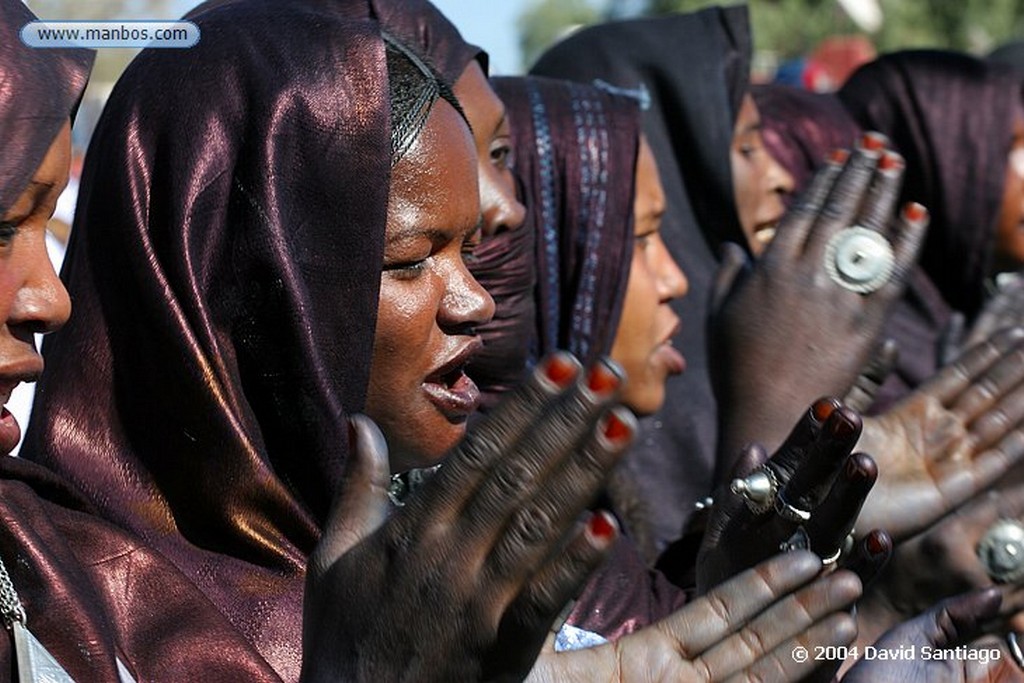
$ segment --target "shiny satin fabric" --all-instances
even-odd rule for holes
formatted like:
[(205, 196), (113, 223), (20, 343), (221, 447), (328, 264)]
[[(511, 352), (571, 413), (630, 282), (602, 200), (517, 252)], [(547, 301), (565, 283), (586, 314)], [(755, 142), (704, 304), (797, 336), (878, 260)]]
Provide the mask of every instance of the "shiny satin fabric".
[(453, 86), (471, 60), (478, 60), (485, 75), (488, 71), (488, 54), (480, 48), (465, 41), (455, 26), (432, 4), (426, 0), (370, 0), (373, 12), (382, 28), (422, 55), (448, 85)]
[(918, 266), (882, 334), (897, 341), (901, 353), (896, 367), (878, 393), (871, 412), (882, 412), (933, 374), (940, 367), (939, 349), (953, 310), (972, 318), (978, 313), (983, 302), (1005, 182), (1007, 158), (1012, 138), (1014, 105), (1021, 92), (1020, 80), (1007, 66), (991, 65), (964, 54), (934, 51), (906, 51), (883, 56), (854, 73), (837, 95), (862, 127), (884, 132), (907, 162), (900, 202), (916, 201), (928, 207), (932, 218)]
[(814, 174), (825, 162), (831, 152), (837, 149), (851, 149), (858, 141), (862, 131), (835, 95), (831, 93), (817, 93), (781, 84), (752, 85), (750, 92), (760, 114), (763, 141), (770, 155), (792, 176), (796, 192), (786, 198), (789, 202), (809, 183)]
[(21, 1), (5, 0), (0, 5), (0, 29), (2, 36), (0, 43), (0, 128), (4, 149), (0, 159), (0, 215), (6, 213), (27, 186), (63, 125), (68, 122), (82, 95), (95, 54), (91, 50), (71, 49), (31, 49), (21, 41), (19, 34), (22, 27), (37, 19)]
[(642, 421), (641, 432), (627, 462), (655, 514), (655, 539), (660, 549), (680, 536), (695, 502), (709, 495), (713, 487), (717, 415), (709, 374), (705, 327), (710, 289), (717, 266), (717, 249), (724, 240), (745, 245), (734, 201), (729, 153), (735, 118), (748, 84), (751, 41), (745, 7), (709, 8), (696, 13), (616, 22), (582, 29), (544, 53), (530, 73), (590, 83), (598, 79), (611, 86), (637, 92), (647, 99), (650, 107), (643, 113), (643, 126), (657, 162), (665, 190), (667, 206), (661, 230), (665, 244), (689, 280), (689, 294), (671, 304), (682, 320), (682, 332), (673, 342), (687, 358), (687, 372), (668, 381), (665, 407), (658, 414)]
[(344, 416), (362, 409), (373, 340), (389, 182), (388, 90), (383, 46), (366, 2), (281, 2), (238, 0), (195, 15), (204, 38), (193, 50), (146, 50), (132, 63), (113, 92), (89, 149), (74, 229), (62, 274), (76, 308), (69, 324), (44, 345), (48, 372), (41, 382), (23, 453), (71, 480), (106, 519), (137, 534), (177, 566), (284, 679), (297, 679), (301, 657), (302, 593), (306, 558), (316, 543), (345, 462), (349, 428)]

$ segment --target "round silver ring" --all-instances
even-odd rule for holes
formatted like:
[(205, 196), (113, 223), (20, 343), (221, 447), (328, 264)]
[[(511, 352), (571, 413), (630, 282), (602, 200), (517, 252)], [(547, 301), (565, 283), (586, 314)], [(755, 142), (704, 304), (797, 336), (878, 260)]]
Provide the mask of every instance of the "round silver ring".
[(889, 281), (895, 268), (895, 254), (889, 241), (878, 232), (861, 226), (853, 226), (837, 232), (827, 243), (825, 255), (825, 267), (831, 279), (844, 288), (862, 294), (867, 294), (877, 290)]
[(734, 479), (729, 487), (734, 494), (742, 496), (749, 510), (756, 515), (760, 515), (770, 511), (775, 503), (779, 488), (779, 481), (774, 471), (766, 465), (762, 465), (746, 477)]
[(811, 512), (797, 508), (787, 501), (780, 491), (775, 498), (775, 510), (778, 515), (789, 521), (801, 524), (808, 522), (811, 518)]
[(989, 575), (995, 582), (1004, 583), (1016, 581), (1024, 577), (1024, 526), (1015, 520), (1001, 519), (992, 525), (979, 542), (976, 551), (979, 559)]

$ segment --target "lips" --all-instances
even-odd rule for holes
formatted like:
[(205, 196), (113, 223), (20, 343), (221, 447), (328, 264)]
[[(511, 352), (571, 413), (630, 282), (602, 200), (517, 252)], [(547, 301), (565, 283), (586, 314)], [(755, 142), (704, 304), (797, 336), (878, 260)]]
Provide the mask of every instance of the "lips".
[(754, 231), (753, 236), (755, 240), (762, 245), (766, 246), (771, 243), (775, 236), (777, 231), (777, 222), (772, 222), (757, 226)]
[(685, 357), (673, 346), (673, 338), (681, 331), (681, 322), (677, 318), (675, 323), (671, 330), (665, 337), (655, 350), (655, 356), (661, 364), (665, 367), (668, 374), (673, 375), (680, 374), (685, 371), (686, 365)]
[(421, 385), (428, 399), (448, 420), (454, 423), (462, 423), (479, 408), (480, 401), (480, 392), (476, 384), (465, 373), (465, 368), (470, 359), (483, 348), (482, 342), (478, 337), (474, 337), (427, 377)]
[(0, 411), (0, 455), (7, 455), (16, 447), (21, 438), (21, 431), (17, 421), (6, 407), (15, 388), (23, 382), (35, 382), (41, 373), (42, 367), (42, 359), (36, 358), (0, 369), (0, 400), (4, 406)]

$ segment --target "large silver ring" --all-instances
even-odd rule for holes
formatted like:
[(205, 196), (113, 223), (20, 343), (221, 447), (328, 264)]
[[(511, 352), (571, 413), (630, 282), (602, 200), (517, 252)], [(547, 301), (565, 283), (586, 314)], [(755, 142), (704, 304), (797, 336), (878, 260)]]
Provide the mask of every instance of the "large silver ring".
[(811, 518), (811, 512), (797, 508), (788, 502), (784, 497), (780, 491), (775, 499), (775, 512), (785, 520), (801, 524), (808, 522)]
[(844, 288), (863, 294), (871, 293), (885, 284), (891, 277), (895, 267), (895, 256), (892, 246), (886, 238), (876, 231), (860, 226), (853, 226), (840, 231), (831, 238), (827, 244), (825, 255), (825, 267), (832, 280)]
[(734, 494), (742, 496), (747, 506), (753, 514), (758, 515), (763, 514), (771, 510), (775, 502), (779, 487), (779, 482), (776, 474), (770, 467), (763, 465), (752, 472), (747, 477), (734, 479), (729, 487)]
[(976, 549), (977, 555), (991, 578), (998, 583), (1014, 582), (1024, 577), (1024, 526), (1015, 520), (1001, 519), (994, 523), (980, 540)]

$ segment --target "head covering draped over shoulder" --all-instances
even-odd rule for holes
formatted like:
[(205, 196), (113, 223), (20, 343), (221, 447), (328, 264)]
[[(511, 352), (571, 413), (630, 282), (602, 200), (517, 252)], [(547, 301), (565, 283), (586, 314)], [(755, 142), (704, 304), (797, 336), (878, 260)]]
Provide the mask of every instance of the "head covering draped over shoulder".
[(971, 317), (979, 311), (984, 295), (984, 281), (988, 276), (1005, 181), (1007, 159), (1012, 139), (1014, 109), (1021, 97), (1021, 79), (1008, 68), (951, 51), (901, 51), (883, 56), (855, 72), (839, 92), (840, 98), (863, 128), (887, 134), (907, 163), (901, 200), (920, 202), (930, 210), (931, 222), (920, 262), (947, 304)]
[(675, 344), (687, 358), (687, 372), (667, 384), (666, 404), (658, 415), (642, 421), (642, 429), (627, 461), (655, 510), (657, 542), (660, 547), (679, 537), (694, 502), (710, 494), (713, 483), (717, 417), (708, 369), (705, 328), (710, 287), (717, 267), (717, 250), (722, 241), (730, 240), (745, 245), (735, 204), (729, 155), (735, 119), (748, 84), (751, 45), (746, 7), (710, 8), (695, 13), (609, 23), (579, 30), (544, 54), (530, 72), (631, 91), (646, 101), (642, 124), (656, 159), (666, 194), (666, 210), (660, 231), (669, 250), (691, 283), (689, 294), (671, 304), (684, 323)]
[(0, 44), (0, 130), (3, 136), (3, 153), (0, 157), (0, 215), (6, 213), (28, 185), (61, 128), (68, 123), (82, 96), (95, 55), (92, 51), (79, 49), (33, 49), (25, 45), (20, 38), (20, 28), (37, 19), (23, 3), (12, 1), (0, 4), (3, 40)]
[[(171, 673), (182, 680), (213, 679), (274, 680), (274, 673), (246, 640), (172, 564), (130, 534), (102, 520), (87, 501), (58, 476), (22, 458), (0, 457), (0, 554), (27, 615), (28, 628), (75, 681), (118, 680), (117, 658), (137, 680), (153, 680)], [(84, 89), (94, 54), (85, 50), (29, 49), (17, 35), (24, 25), (35, 18), (20, 1), (0, 2), (0, 130), (5, 151), (0, 162), (0, 203), (5, 211), (20, 194), (40, 165), (61, 127), (69, 121)], [(8, 677), (16, 670), (10, 635), (0, 636), (0, 669)]]
[(830, 93), (817, 93), (781, 84), (753, 85), (751, 93), (760, 114), (764, 144), (771, 155), (793, 178), (797, 192), (787, 197), (787, 201), (809, 183), (815, 173), (824, 163), (833, 149), (851, 149), (861, 135), (861, 129), (835, 95)]
[(465, 41), (456, 27), (428, 0), (370, 0), (372, 11), (383, 29), (420, 54), (439, 74), (442, 80), (450, 86), (454, 85), (470, 62), (474, 60), (478, 61), (485, 76), (488, 72), (488, 55), (484, 50)]
[(76, 221), (63, 273), (76, 308), (70, 324), (46, 343), (47, 374), (40, 386), (23, 453), (72, 480), (106, 518), (140, 535), (173, 562), (286, 677), (296, 678), (300, 661), (303, 573), (341, 476), (349, 436), (345, 415), (363, 409), (373, 339), (386, 218), (390, 159), (388, 82), (383, 41), (364, 1), (283, 3), (255, 0), (227, 3), (194, 16), (205, 38), (192, 50), (145, 50), (123, 74), (100, 120), (86, 163)]

